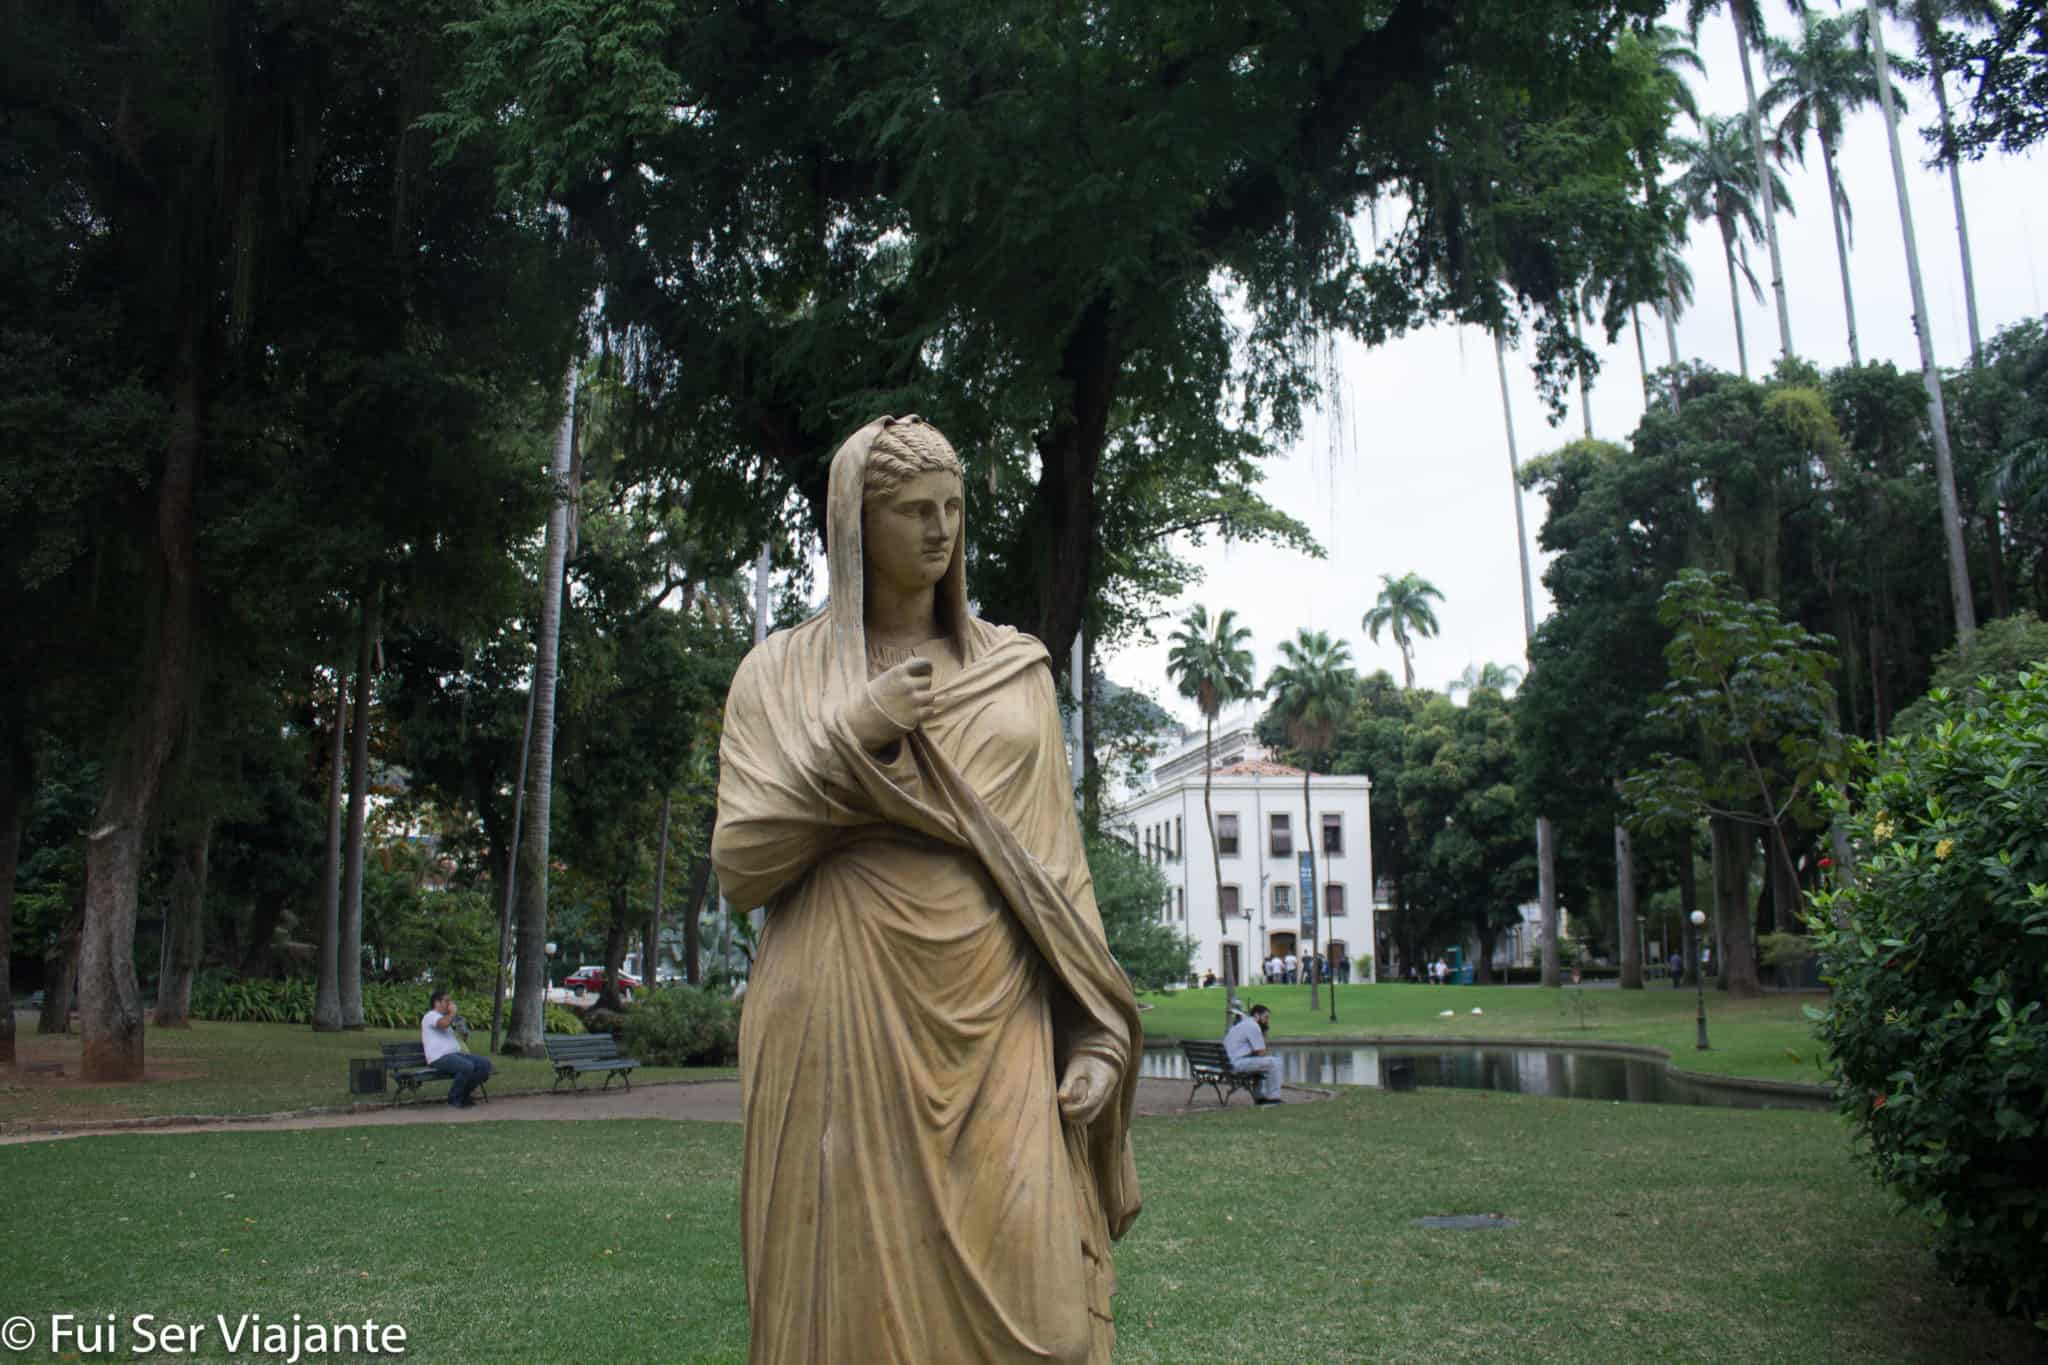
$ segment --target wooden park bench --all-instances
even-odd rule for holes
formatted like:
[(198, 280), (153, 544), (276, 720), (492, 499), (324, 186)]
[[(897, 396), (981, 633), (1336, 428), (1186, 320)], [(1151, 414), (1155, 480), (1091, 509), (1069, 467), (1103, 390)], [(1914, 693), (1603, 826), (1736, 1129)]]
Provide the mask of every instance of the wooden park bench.
[[(380, 1044), (385, 1072), (395, 1082), (392, 1103), (397, 1103), (410, 1092), (417, 1092), (428, 1082), (451, 1082), (453, 1077), (428, 1066), (422, 1043), (387, 1043)], [(475, 1086), (470, 1092), (472, 1096), (487, 1101), (486, 1081)]]
[(580, 1078), (584, 1073), (605, 1072), (604, 1090), (616, 1074), (624, 1079), (626, 1090), (630, 1090), (630, 1072), (641, 1064), (637, 1060), (620, 1056), (615, 1038), (608, 1031), (584, 1035), (550, 1034), (543, 1036), (548, 1059), (556, 1070), (555, 1089), (565, 1079), (570, 1079), (573, 1089), (580, 1089)]
[(1219, 1042), (1183, 1040), (1180, 1045), (1187, 1062), (1193, 1082), (1190, 1093), (1190, 1104), (1202, 1085), (1210, 1085), (1215, 1091), (1221, 1104), (1226, 1106), (1231, 1095), (1240, 1090), (1255, 1096), (1260, 1077), (1256, 1074), (1239, 1073), (1233, 1069), (1223, 1044)]

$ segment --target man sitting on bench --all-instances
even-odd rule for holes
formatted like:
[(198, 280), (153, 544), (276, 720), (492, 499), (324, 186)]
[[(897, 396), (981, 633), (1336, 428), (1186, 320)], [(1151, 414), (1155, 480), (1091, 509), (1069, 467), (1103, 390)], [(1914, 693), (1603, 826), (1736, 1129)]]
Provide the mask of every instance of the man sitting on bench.
[(487, 1057), (466, 1053), (451, 1028), (456, 1016), (449, 992), (437, 987), (431, 995), (429, 1012), (423, 1017), (421, 1029), (422, 1043), (428, 1066), (451, 1077), (451, 1086), (447, 1103), (453, 1107), (466, 1108), (474, 1104), (469, 1093), (492, 1074), (492, 1064)]
[(1226, 1055), (1234, 1072), (1259, 1075), (1258, 1087), (1254, 1093), (1254, 1104), (1263, 1105), (1284, 1103), (1279, 1093), (1281, 1086), (1281, 1059), (1268, 1055), (1264, 1031), (1271, 1017), (1267, 1005), (1252, 1005), (1249, 1015), (1241, 1018), (1228, 1031), (1224, 1040)]

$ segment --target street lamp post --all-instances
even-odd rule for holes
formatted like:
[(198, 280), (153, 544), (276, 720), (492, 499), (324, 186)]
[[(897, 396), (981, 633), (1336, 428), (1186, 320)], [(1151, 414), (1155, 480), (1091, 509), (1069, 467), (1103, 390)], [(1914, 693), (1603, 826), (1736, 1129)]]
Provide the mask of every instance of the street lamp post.
[(556, 954), (558, 945), (553, 941), (547, 941), (544, 946), (547, 961), (544, 971), (543, 1012), (548, 1001), (549, 995), (553, 988), (552, 983), (552, 958)]
[(1696, 909), (1690, 913), (1690, 921), (1695, 927), (1695, 941), (1692, 967), (1695, 975), (1697, 1002), (1697, 1050), (1710, 1050), (1704, 1006), (1704, 994), (1703, 975), (1700, 964), (1700, 952), (1701, 936), (1699, 931), (1706, 924), (1706, 914)]

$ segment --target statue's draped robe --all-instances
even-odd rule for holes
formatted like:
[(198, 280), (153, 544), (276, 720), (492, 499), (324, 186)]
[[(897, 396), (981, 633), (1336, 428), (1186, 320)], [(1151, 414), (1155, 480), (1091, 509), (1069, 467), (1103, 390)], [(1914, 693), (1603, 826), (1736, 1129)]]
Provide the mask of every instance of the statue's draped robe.
[[(825, 616), (771, 637), (744, 660), (728, 698), (713, 856), (722, 889), (735, 905), (768, 909), (744, 1009), (740, 1059), (746, 1131), (741, 1226), (755, 1363), (1108, 1361), (1112, 1342), (1110, 1246), (1139, 1211), (1127, 1137), (1141, 1033), (1129, 984), (1108, 953), (1080, 839), (1047, 656), (1036, 640), (968, 618), (954, 630), (965, 665), (937, 688), (938, 715), (889, 750), (867, 752), (846, 725), (848, 708), (869, 703), (845, 663), (846, 624)], [(1118, 1080), (1108, 1104), (1086, 1128), (1062, 1122), (1056, 1096), (1064, 1063), (1076, 1053), (1104, 1058)]]

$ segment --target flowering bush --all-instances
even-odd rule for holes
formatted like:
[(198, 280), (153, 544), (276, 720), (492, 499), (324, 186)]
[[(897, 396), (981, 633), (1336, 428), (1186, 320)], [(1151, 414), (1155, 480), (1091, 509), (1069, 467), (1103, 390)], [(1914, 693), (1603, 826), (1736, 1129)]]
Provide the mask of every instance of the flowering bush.
[(1817, 895), (1811, 923), (1833, 993), (1830, 1009), (1810, 1011), (1826, 1044), (1840, 1103), (1878, 1176), (1936, 1229), (1938, 1258), (1952, 1276), (1983, 1291), (1997, 1308), (2048, 1323), (2048, 988), (2048, 667), (2020, 675), (2009, 691), (1932, 695), (1925, 727), (1887, 743), (1854, 810), (1838, 797), (1835, 804), (1864, 855), (1850, 886)]

